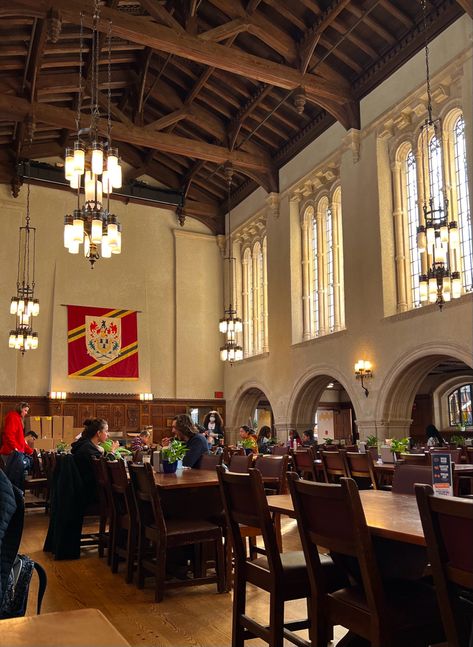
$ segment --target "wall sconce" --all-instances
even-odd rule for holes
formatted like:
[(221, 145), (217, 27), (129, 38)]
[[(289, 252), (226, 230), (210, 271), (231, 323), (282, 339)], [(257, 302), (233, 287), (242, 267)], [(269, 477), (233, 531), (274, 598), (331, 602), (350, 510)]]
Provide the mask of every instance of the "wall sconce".
[(151, 393), (140, 393), (139, 396), (140, 400), (143, 401), (148, 401), (153, 400), (153, 394)]
[(373, 377), (372, 369), (372, 365), (370, 361), (364, 360), (360, 360), (355, 364), (354, 368), (356, 379), (361, 379), (361, 387), (365, 392), (365, 396), (368, 397), (369, 393), (368, 389), (364, 385), (364, 380), (369, 379)]
[(51, 391), (49, 397), (51, 398), (49, 399), (61, 400), (65, 400), (67, 395), (66, 392), (55, 391)]

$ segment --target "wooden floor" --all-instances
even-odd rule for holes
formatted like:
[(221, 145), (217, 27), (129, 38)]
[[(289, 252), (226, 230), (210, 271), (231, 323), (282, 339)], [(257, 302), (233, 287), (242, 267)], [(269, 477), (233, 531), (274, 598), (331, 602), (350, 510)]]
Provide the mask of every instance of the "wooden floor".
[[(133, 585), (126, 584), (122, 573), (112, 574), (104, 559), (99, 559), (96, 550), (89, 549), (84, 551), (80, 560), (66, 561), (54, 561), (49, 554), (41, 552), (47, 528), (48, 518), (43, 512), (30, 510), (26, 514), (21, 551), (44, 565), (48, 575), (48, 585), (43, 605), (43, 612), (70, 610), (87, 607), (100, 609), (104, 614), (132, 645), (160, 647), (227, 647), (231, 645), (232, 594), (217, 594), (215, 585), (169, 590), (161, 604), (154, 603), (153, 579), (148, 580), (145, 590), (139, 590)], [(249, 585), (247, 608), (250, 615), (261, 621), (268, 622), (268, 596), (263, 592)], [(283, 523), (283, 543), (286, 550), (297, 548), (300, 544), (294, 520), (286, 519)], [(304, 618), (306, 611), (305, 603), (301, 601), (286, 603), (286, 619)], [(29, 598), (28, 615), (35, 613), (34, 603), (36, 598), (37, 578), (34, 574)], [(259, 647), (267, 643), (256, 639), (248, 642), (249, 646)], [(341, 628), (336, 628), (335, 636), (340, 639), (346, 632)], [(89, 645), (94, 645), (92, 634)]]

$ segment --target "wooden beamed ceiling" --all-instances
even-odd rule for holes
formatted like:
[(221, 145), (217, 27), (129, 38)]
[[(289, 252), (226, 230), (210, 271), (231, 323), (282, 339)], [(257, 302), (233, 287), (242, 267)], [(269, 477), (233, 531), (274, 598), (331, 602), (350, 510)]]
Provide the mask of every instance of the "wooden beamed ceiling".
[[(184, 214), (201, 218), (214, 232), (222, 232), (227, 190), (224, 165), (233, 165), (232, 200), (234, 204), (260, 185), (269, 192), (278, 190), (278, 168), (337, 120), (347, 129), (360, 127), (359, 100), (423, 46), (421, 0), (101, 0), (99, 28), (100, 63), (98, 77), (101, 130), (105, 132), (109, 87), (111, 95), (112, 136), (128, 166), (125, 181), (132, 182), (146, 176), (185, 195)], [(93, 0), (0, 0), (0, 182), (12, 177), (18, 160), (61, 157), (64, 147), (73, 141), (79, 94), (79, 65), (81, 13), (83, 26), (83, 125), (87, 125), (93, 71), (91, 49)], [(472, 0), (431, 0), (427, 2), (428, 37), (434, 37), (465, 12), (472, 16)], [(108, 31), (112, 31), (110, 78), (108, 72)]]

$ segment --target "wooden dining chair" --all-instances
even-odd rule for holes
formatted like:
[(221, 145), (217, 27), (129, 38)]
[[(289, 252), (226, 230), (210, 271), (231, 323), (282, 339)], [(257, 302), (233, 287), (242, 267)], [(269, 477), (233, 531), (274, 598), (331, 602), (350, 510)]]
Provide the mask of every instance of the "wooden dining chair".
[(392, 492), (398, 494), (407, 494), (414, 495), (414, 484), (417, 483), (432, 484), (432, 468), (427, 465), (420, 465), (404, 463), (397, 463), (394, 468), (392, 487)]
[[(444, 639), (435, 593), (429, 585), (420, 580), (412, 582), (392, 581), (385, 585), (381, 577), (370, 532), (366, 522), (356, 483), (352, 479), (342, 478), (340, 484), (322, 484), (301, 480), (294, 473), (288, 479), (311, 584), (312, 622), (312, 644), (318, 647), (327, 647), (331, 628), (335, 625), (342, 625), (354, 634), (370, 642), (371, 647), (398, 647), (403, 644), (410, 647), (424, 647)], [(350, 563), (351, 584), (337, 590), (329, 590), (318, 551), (317, 545), (325, 546), (334, 556), (335, 562)]]
[[(308, 617), (302, 620), (284, 623), (284, 606), (286, 601), (308, 598), (309, 592), (309, 584), (304, 556), (301, 551), (296, 552), (280, 553), (278, 547), (264, 489), (262, 478), (258, 470), (252, 469), (246, 474), (227, 472), (220, 465), (217, 469), (225, 512), (233, 546), (235, 561), (232, 631), (232, 647), (243, 647), (245, 641), (258, 637), (273, 647), (282, 647), (284, 638), (302, 647), (311, 644), (293, 633), (300, 629), (308, 628), (310, 624)], [(246, 583), (252, 584), (270, 594), (269, 609), (269, 626), (262, 625), (246, 614)], [(258, 528), (263, 538), (266, 555), (253, 561), (248, 558), (240, 529), (241, 525)]]
[(254, 463), (254, 467), (260, 471), (263, 481), (266, 493), (269, 494), (281, 494), (286, 492), (286, 476), (288, 465), (289, 455), (274, 456), (271, 455), (259, 456)]
[[(165, 519), (159, 494), (154, 481), (152, 466), (148, 463), (141, 465), (129, 465), (130, 477), (139, 518), (138, 549), (138, 588), (143, 588), (146, 574), (154, 575), (155, 579), (155, 602), (163, 601), (165, 588), (170, 587), (195, 586), (212, 583), (216, 583), (219, 594), (225, 592), (225, 574), (222, 529), (218, 524), (203, 520)], [(166, 570), (167, 550), (171, 549), (205, 543), (211, 543), (214, 549), (216, 574), (176, 581), (166, 581)]]
[(199, 469), (211, 470), (215, 470), (218, 465), (222, 464), (223, 454), (203, 454), (199, 461), (195, 467)]
[(372, 464), (371, 456), (367, 453), (351, 452), (347, 451), (345, 454), (346, 464), (348, 475), (351, 478), (356, 482), (359, 489), (378, 489), (378, 483), (374, 473), (373, 462)]
[(430, 465), (430, 458), (428, 454), (424, 453), (413, 453), (401, 452), (399, 458), (405, 463), (412, 465)]
[(112, 526), (112, 519), (113, 515), (112, 508), (112, 497), (110, 480), (105, 459), (92, 457), (92, 466), (97, 484), (97, 491), (99, 503), (99, 518), (98, 541), (98, 551), (99, 557), (103, 557), (107, 548), (107, 561), (111, 565), (111, 548)]
[(236, 454), (232, 455), (228, 464), (229, 471), (237, 473), (247, 473), (248, 469), (252, 466), (253, 462), (253, 455), (241, 455)]
[(467, 463), (472, 464), (473, 464), (473, 447), (466, 447), (465, 450), (467, 458)]
[(326, 451), (322, 450), (320, 453), (321, 457), (324, 474), (325, 482), (328, 483), (338, 482), (341, 477), (348, 477), (348, 471), (345, 457), (343, 451), (332, 450)]
[[(473, 610), (471, 597), (473, 590), (473, 501), (456, 498), (434, 496), (432, 486), (424, 485), (415, 485), (415, 492), (427, 546), (429, 559), (440, 611), (449, 647), (466, 647), (473, 639)], [(461, 591), (468, 591), (470, 596), (469, 605)]]
[(290, 449), (288, 446), (273, 445), (272, 449), (270, 454), (274, 456), (289, 455)]
[(311, 447), (292, 452), (293, 467), (303, 479), (317, 481), (315, 466), (315, 458), (316, 460), (315, 450)]
[(117, 572), (120, 558), (125, 559), (126, 573), (126, 583), (132, 582), (136, 555), (138, 522), (136, 507), (130, 483), (127, 476), (124, 460), (106, 462), (110, 483), (112, 508), (113, 512), (111, 546), (111, 568), (113, 573)]

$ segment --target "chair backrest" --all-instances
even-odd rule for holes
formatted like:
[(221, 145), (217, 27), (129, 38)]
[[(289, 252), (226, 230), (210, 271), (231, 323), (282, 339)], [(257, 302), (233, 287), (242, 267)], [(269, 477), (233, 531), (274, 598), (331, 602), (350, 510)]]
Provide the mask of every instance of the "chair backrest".
[[(473, 590), (473, 501), (454, 497), (434, 497), (432, 486), (426, 485), (415, 485), (415, 492), (427, 546), (428, 554), (443, 623), (449, 647), (460, 647), (467, 644), (468, 627), (462, 627), (460, 623), (461, 618), (456, 615), (455, 610), (457, 603), (448, 584), (452, 582), (461, 588)], [(462, 630), (466, 634), (461, 636)]]
[(211, 470), (213, 471), (217, 466), (222, 464), (223, 454), (203, 454), (195, 467), (199, 469)]
[(344, 452), (329, 450), (331, 451), (322, 451), (320, 452), (324, 473), (325, 479), (327, 483), (337, 481), (342, 477), (348, 477), (348, 472)]
[(359, 566), (359, 573), (371, 612), (378, 616), (378, 620), (382, 622), (383, 615), (387, 618), (385, 598), (371, 537), (366, 521), (356, 484), (352, 479), (342, 478), (339, 485), (335, 484), (316, 483), (299, 479), (295, 473), (288, 473), (288, 480), (302, 544), (307, 562), (313, 597), (324, 606), (324, 598), (328, 592), (317, 546), (323, 546), (335, 554), (354, 558)]
[(123, 460), (116, 460), (118, 461), (106, 462), (110, 482), (112, 505), (115, 515), (120, 516), (129, 515), (131, 520), (136, 518), (134, 501), (130, 482), (128, 481), (125, 464)]
[(462, 450), (461, 448), (453, 449), (437, 447), (430, 449), (430, 453), (439, 453), (450, 454), (452, 462), (457, 464), (461, 462), (461, 458)]
[(411, 465), (429, 465), (429, 456), (424, 453), (417, 453), (413, 454), (413, 453), (402, 452), (400, 455), (400, 459), (407, 463)]
[(272, 447), (271, 454), (274, 456), (289, 455), (289, 447), (285, 446), (275, 445)]
[(166, 526), (160, 498), (154, 481), (153, 470), (149, 462), (142, 465), (129, 465), (130, 479), (134, 498), (138, 514), (139, 523), (143, 528), (151, 525), (155, 525), (159, 533), (164, 537), (166, 533)]
[(264, 484), (266, 490), (274, 491), (277, 493), (282, 493), (286, 491), (286, 475), (288, 467), (289, 455), (275, 456), (266, 456), (259, 456), (254, 463), (254, 468), (260, 471)]
[(43, 451), (41, 454), (42, 459), (43, 469), (49, 485), (51, 488), (53, 481), (53, 476), (56, 464), (56, 452), (47, 452)]
[(466, 446), (465, 451), (466, 449), (467, 463), (472, 464), (473, 464), (473, 447), (467, 447)]
[(314, 469), (315, 451), (312, 447), (311, 447), (291, 452), (295, 470), (304, 478), (308, 478), (310, 480), (316, 480), (315, 467)]
[(394, 470), (392, 488), (393, 493), (414, 495), (414, 484), (417, 483), (432, 484), (432, 469), (430, 466), (420, 465), (413, 465), (406, 463), (396, 463)]
[(368, 453), (350, 452), (346, 452), (345, 455), (347, 469), (349, 477), (355, 479), (362, 479), (370, 482), (374, 489), (378, 489), (377, 482), (374, 473), (372, 459)]
[(132, 452), (132, 459), (134, 463), (143, 463), (143, 450), (139, 449), (137, 449)]
[(106, 464), (107, 461), (103, 458), (98, 458), (92, 457), (92, 467), (97, 485), (97, 490), (101, 512), (108, 515), (111, 511), (112, 505), (112, 499), (111, 484)]
[(265, 493), (261, 473), (252, 467), (247, 474), (240, 474), (232, 472), (226, 472), (223, 466), (218, 466), (217, 469), (222, 499), (224, 506), (227, 524), (231, 534), (231, 539), (235, 557), (237, 570), (244, 572), (247, 559), (245, 544), (240, 529), (240, 525), (256, 528), (261, 532), (271, 574), (277, 579), (282, 578), (282, 565), (273, 525)]
[(230, 472), (239, 473), (247, 473), (249, 468), (252, 464), (253, 461), (252, 454), (243, 456), (235, 454), (230, 458), (228, 467)]
[(235, 454), (242, 455), (246, 455), (245, 451), (243, 447), (239, 447), (239, 448), (225, 445), (223, 449), (223, 462), (227, 465), (229, 464), (231, 457)]
[(32, 455), (32, 477), (35, 478), (39, 478), (45, 475), (43, 470), (42, 470), (37, 451), (36, 449), (33, 449)]

